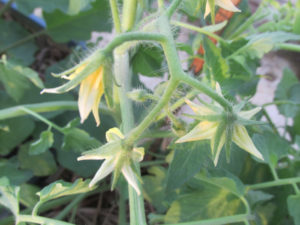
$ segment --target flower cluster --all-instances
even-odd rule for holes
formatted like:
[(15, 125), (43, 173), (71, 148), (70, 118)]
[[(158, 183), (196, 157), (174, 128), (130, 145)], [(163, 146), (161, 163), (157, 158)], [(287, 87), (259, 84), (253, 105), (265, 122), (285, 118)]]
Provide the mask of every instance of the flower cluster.
[[(135, 171), (134, 167), (135, 162), (139, 162), (143, 159), (144, 153), (144, 148), (134, 148), (131, 150), (127, 150), (122, 147), (122, 140), (124, 137), (120, 130), (117, 128), (110, 128), (106, 133), (107, 144), (104, 145), (97, 149), (84, 152), (82, 156), (77, 159), (80, 160), (105, 160), (99, 169), (90, 183), (90, 186), (92, 186), (99, 181), (107, 176), (114, 171), (114, 179), (116, 181), (121, 171), (127, 181), (135, 190), (139, 195), (141, 192), (137, 180), (139, 176)], [(114, 180), (113, 184), (114, 187)]]
[[(239, 107), (236, 108), (235, 112), (229, 113), (224, 111), (222, 107), (217, 104), (204, 106), (205, 105), (198, 105), (186, 99), (186, 102), (196, 114), (201, 122), (197, 125), (188, 133), (177, 140), (176, 143), (180, 143), (192, 141), (196, 141), (201, 140), (210, 139), (212, 153), (214, 158), (214, 164), (217, 165), (220, 153), (225, 143), (233, 141), (236, 145), (253, 155), (262, 160), (263, 160), (263, 156), (257, 149), (248, 134), (246, 129), (242, 123), (250, 119), (258, 112), (260, 111), (260, 108), (258, 107), (248, 111), (239, 111)], [(219, 95), (222, 95), (219, 85), (217, 83), (217, 91)]]

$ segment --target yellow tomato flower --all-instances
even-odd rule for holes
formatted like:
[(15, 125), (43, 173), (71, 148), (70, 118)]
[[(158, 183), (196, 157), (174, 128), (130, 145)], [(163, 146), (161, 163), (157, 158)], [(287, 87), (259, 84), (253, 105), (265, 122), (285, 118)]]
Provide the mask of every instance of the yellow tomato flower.
[[(87, 118), (91, 111), (93, 113), (97, 126), (101, 125), (100, 124), (99, 112), (98, 111), (101, 98), (104, 93), (103, 76), (103, 66), (99, 66), (96, 70), (81, 81), (80, 85), (78, 101), (78, 106), (81, 119), (81, 123), (83, 123)], [(63, 76), (63, 78), (71, 80), (73, 79), (85, 68), (86, 64), (83, 64), (79, 67), (72, 73), (68, 76)]]
[[(215, 0), (215, 5), (219, 5), (218, 6), (225, 9), (229, 11), (236, 12), (240, 12), (240, 10), (233, 4), (231, 0)], [(208, 0), (207, 0), (206, 5), (206, 7), (204, 17), (206, 17), (210, 14), (211, 10)]]
[[(211, 108), (205, 106), (201, 106), (194, 103), (186, 99), (186, 102), (196, 114), (203, 118), (207, 117), (207, 118), (220, 115), (219, 119), (206, 120), (204, 119), (197, 125), (188, 133), (182, 137), (177, 140), (176, 143), (180, 143), (201, 140), (210, 139), (211, 148), (212, 152), (215, 148), (217, 152), (213, 152), (215, 166), (217, 165), (219, 157), (221, 150), (225, 143), (226, 139), (226, 127), (224, 127), (220, 137), (219, 142), (217, 147), (214, 147), (218, 128), (222, 123), (223, 114), (223, 110), (218, 104), (214, 104)], [(253, 155), (262, 160), (263, 160), (263, 156), (257, 149), (249, 136), (247, 131), (245, 127), (236, 120), (233, 121), (232, 140), (236, 145)], [(237, 112), (237, 117), (244, 120), (248, 120), (258, 112), (260, 111), (260, 107), (258, 107), (248, 111), (243, 111)], [(221, 94), (218, 84), (217, 85), (217, 93)]]
[(106, 138), (108, 143), (104, 145), (97, 149), (89, 151), (83, 153), (83, 156), (79, 157), (78, 160), (105, 160), (95, 175), (91, 182), (89, 186), (92, 186), (99, 181), (107, 176), (114, 171), (117, 173), (122, 172), (122, 173), (129, 184), (134, 188), (139, 196), (141, 192), (138, 184), (137, 177), (138, 175), (134, 172), (133, 168), (133, 162), (139, 162), (143, 159), (144, 153), (144, 148), (133, 148), (132, 152), (122, 149), (121, 139), (124, 139), (124, 136), (118, 128), (112, 128), (106, 132)]

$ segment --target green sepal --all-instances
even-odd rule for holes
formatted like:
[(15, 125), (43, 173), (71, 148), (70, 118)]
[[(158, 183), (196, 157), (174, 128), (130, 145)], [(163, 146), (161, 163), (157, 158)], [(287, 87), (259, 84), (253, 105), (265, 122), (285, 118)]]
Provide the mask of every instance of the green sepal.
[(113, 93), (114, 79), (114, 75), (112, 69), (113, 68), (112, 64), (111, 59), (107, 59), (103, 65), (103, 81), (104, 91), (106, 102), (109, 107), (109, 108), (113, 108), (114, 103), (113, 100)]
[(125, 152), (121, 152), (117, 157), (118, 157), (117, 162), (114, 169), (113, 173), (113, 177), (111, 186), (111, 190), (115, 190), (114, 189), (116, 186), (118, 180), (120, 176), (123, 165), (127, 159), (124, 159), (124, 154), (126, 154)]
[(210, 9), (211, 20), (212, 24), (215, 24), (215, 0), (208, 0), (209, 5)]
[(223, 120), (219, 125), (216, 131), (216, 133), (214, 137), (214, 145), (212, 151), (213, 155), (213, 159), (215, 158), (219, 144), (226, 128), (226, 124)]
[(116, 141), (108, 143), (107, 143), (98, 148), (91, 150), (83, 152), (81, 157), (78, 159), (85, 160), (84, 158), (91, 157), (91, 158), (94, 156), (96, 160), (97, 156), (103, 158), (103, 159), (109, 157), (113, 157), (119, 150), (120, 152), (121, 146), (121, 141)]
[(225, 145), (226, 159), (227, 163), (230, 163), (230, 157), (232, 141), (234, 127), (234, 123), (228, 123), (226, 127), (225, 134)]
[(247, 126), (248, 125), (266, 125), (269, 123), (262, 121), (258, 121), (245, 119), (241, 117), (238, 117), (237, 119), (237, 123), (241, 125)]
[(189, 118), (195, 119), (200, 121), (204, 120), (205, 121), (209, 121), (214, 122), (222, 120), (223, 116), (219, 114), (220, 115), (211, 115), (207, 116), (193, 115), (183, 113), (182, 115)]

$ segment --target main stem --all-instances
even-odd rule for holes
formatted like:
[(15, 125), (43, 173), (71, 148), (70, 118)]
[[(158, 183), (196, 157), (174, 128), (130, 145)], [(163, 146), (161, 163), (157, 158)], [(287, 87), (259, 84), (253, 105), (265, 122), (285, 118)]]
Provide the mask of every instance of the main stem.
[[(118, 52), (117, 48), (114, 52), (114, 64), (115, 74), (117, 81), (121, 86), (117, 88), (120, 104), (122, 123), (122, 129), (125, 134), (129, 132), (134, 126), (134, 122), (132, 104), (131, 100), (127, 97), (127, 93), (131, 87), (131, 74), (129, 62), (129, 56), (127, 51), (123, 52), (124, 51)], [(146, 225), (145, 213), (144, 208), (144, 200), (142, 194), (138, 195), (132, 186), (128, 185), (129, 196), (130, 214), (130, 225)], [(135, 165), (139, 169), (139, 165)]]

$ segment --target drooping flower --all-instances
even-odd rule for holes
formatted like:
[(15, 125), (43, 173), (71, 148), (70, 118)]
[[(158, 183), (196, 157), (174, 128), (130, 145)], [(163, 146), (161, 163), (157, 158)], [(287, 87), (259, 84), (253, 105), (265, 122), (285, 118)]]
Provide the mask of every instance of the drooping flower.
[[(232, 2), (232, 0), (215, 0), (215, 5), (219, 5), (218, 6), (225, 9), (229, 11), (236, 12), (240, 12), (240, 11)], [(206, 17), (210, 14), (211, 10), (210, 5), (208, 1), (209, 0), (207, 0), (206, 5), (206, 7), (204, 17)]]
[[(81, 119), (81, 123), (83, 123), (87, 118), (91, 111), (92, 111), (93, 114), (98, 127), (100, 125), (100, 121), (98, 109), (99, 109), (99, 105), (101, 98), (104, 93), (103, 78), (103, 70), (104, 72), (103, 66), (98, 67), (96, 70), (81, 81), (80, 85), (78, 101), (78, 106)], [(68, 76), (63, 76), (67, 79), (73, 79), (85, 68), (85, 64), (83, 64), (83, 65), (77, 68), (73, 73)]]
[(106, 133), (107, 144), (104, 145), (97, 149), (88, 151), (83, 153), (84, 154), (77, 159), (80, 160), (104, 160), (104, 161), (92, 180), (88, 186), (92, 186), (102, 179), (109, 175), (113, 171), (116, 178), (120, 172), (122, 173), (129, 184), (134, 188), (138, 195), (141, 194), (137, 179), (139, 175), (136, 174), (134, 170), (134, 163), (142, 161), (144, 154), (144, 148), (134, 148), (131, 150), (127, 150), (122, 147), (121, 140), (125, 138), (118, 128), (110, 128)]
[(81, 119), (81, 124), (85, 121), (90, 113), (91, 112), (93, 113), (97, 126), (101, 125), (100, 124), (100, 119), (98, 110), (100, 101), (104, 93), (104, 68), (103, 64), (95, 63), (95, 62), (100, 59), (91, 57), (85, 61), (66, 71), (59, 75), (57, 75), (70, 81), (59, 87), (53, 88), (49, 88), (45, 89), (40, 93), (63, 93), (68, 91), (74, 88), (79, 84), (80, 84), (78, 100), (78, 104), (79, 112)]
[[(246, 151), (260, 159), (263, 160), (263, 156), (257, 149), (251, 139), (246, 129), (241, 121), (246, 121), (251, 119), (256, 113), (260, 111), (260, 107), (258, 107), (248, 111), (239, 111), (235, 112), (237, 116), (232, 116), (228, 121), (228, 114), (224, 112), (223, 108), (216, 103), (210, 107), (206, 106), (198, 105), (188, 100), (185, 101), (202, 121), (197, 125), (188, 133), (177, 140), (176, 143), (180, 143), (201, 140), (210, 139), (211, 148), (214, 159), (215, 166), (217, 165), (220, 153), (225, 143), (227, 138), (230, 136), (232, 141), (238, 146), (242, 149)], [(221, 94), (218, 84), (217, 85), (217, 92)], [(229, 131), (231, 134), (229, 135)]]

